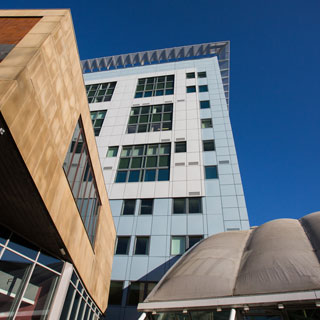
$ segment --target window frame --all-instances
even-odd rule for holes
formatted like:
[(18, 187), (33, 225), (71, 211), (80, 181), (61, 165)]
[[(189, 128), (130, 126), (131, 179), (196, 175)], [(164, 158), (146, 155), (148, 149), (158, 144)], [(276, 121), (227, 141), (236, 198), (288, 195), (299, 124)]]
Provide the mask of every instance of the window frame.
[[(122, 305), (123, 295), (124, 281), (115, 280), (111, 280), (110, 283), (109, 292), (108, 305), (113, 306), (120, 306)], [(112, 283), (116, 283), (114, 282), (119, 283), (123, 284), (121, 286), (121, 300), (120, 304), (116, 304), (110, 303), (109, 298), (110, 300), (111, 294), (110, 294), (112, 289), (112, 287), (111, 289)]]
[[(186, 153), (187, 151), (187, 141), (176, 141), (175, 144), (175, 153)], [(181, 152), (181, 150), (177, 151), (177, 147), (180, 148), (182, 147), (180, 146), (184, 146), (184, 148), (183, 148)]]
[[(204, 239), (204, 235), (171, 235), (170, 240), (170, 256), (181, 256), (187, 252), (189, 250), (195, 245)], [(173, 254), (172, 251), (172, 242), (173, 238), (184, 238), (185, 250), (184, 252), (177, 254)], [(193, 246), (190, 247), (190, 238), (200, 237), (200, 240), (196, 242)]]
[[(151, 238), (150, 236), (146, 236), (144, 235), (138, 236), (136, 235), (135, 237), (135, 241), (134, 246), (133, 255), (146, 256), (148, 256), (150, 251), (150, 238)], [(137, 245), (138, 239), (142, 239), (143, 238), (149, 239), (148, 240), (146, 247), (146, 253), (136, 253), (137, 247)]]
[(211, 107), (210, 100), (200, 100), (200, 107), (201, 111), (203, 109), (210, 109)]
[(196, 77), (196, 73), (194, 72), (186, 72), (186, 79), (195, 79)]
[(199, 71), (201, 72), (197, 72), (197, 77), (200, 78), (207, 78), (207, 76), (206, 71)]
[[(201, 119), (201, 129), (206, 129), (213, 128), (213, 126), (212, 119), (210, 118), (204, 118), (206, 119)], [(208, 127), (203, 127), (203, 124), (206, 122), (204, 121), (208, 121), (209, 125)]]
[(174, 95), (175, 74), (170, 74), (168, 75), (157, 76), (153, 77), (141, 78), (138, 79), (136, 88), (134, 96), (134, 99), (139, 98), (151, 97), (155, 96)]
[(199, 93), (206, 92), (208, 92), (208, 85), (199, 85), (198, 87)]
[[(109, 82), (99, 83), (89, 84), (85, 85), (86, 93), (88, 101), (88, 103), (97, 103), (111, 101), (114, 91), (118, 82), (114, 81), (113, 82)], [(101, 95), (101, 91), (102, 91), (105, 90), (105, 93)], [(97, 101), (95, 100), (100, 100), (101, 98), (101, 101)], [(112, 91), (111, 93), (109, 92)]]
[[(148, 198), (144, 199), (140, 199), (139, 214), (140, 215), (145, 215), (150, 216), (148, 215), (153, 215), (154, 205), (154, 198)], [(142, 202), (147, 200), (152, 200), (151, 211), (151, 213), (141, 213), (142, 211)]]
[[(134, 199), (123, 199), (122, 207), (121, 212), (121, 216), (133, 216), (135, 215), (136, 207), (136, 201), (138, 200)], [(126, 204), (126, 202), (129, 202), (130, 201), (134, 202), (134, 209), (133, 214), (130, 214), (124, 213)]]
[(186, 91), (187, 95), (189, 93), (196, 93), (197, 91), (196, 85), (189, 85), (191, 86), (186, 86)]
[[(130, 247), (131, 240), (131, 236), (117, 236), (116, 242), (115, 251), (114, 255), (129, 255)], [(119, 240), (119, 238), (124, 238), (122, 239), (126, 238), (128, 240), (127, 244), (126, 253), (117, 253), (118, 246)]]
[[(219, 175), (218, 166), (216, 165), (207, 165), (209, 166), (204, 166), (204, 172), (205, 170), (204, 174), (205, 180), (208, 180), (219, 179)], [(210, 168), (212, 168), (213, 167), (217, 168), (215, 169), (216, 171), (216, 177), (212, 178), (207, 178), (207, 170), (205, 169)]]
[[(102, 110), (98, 110), (90, 111), (90, 115), (92, 123), (94, 134), (95, 136), (99, 136), (106, 116), (108, 110), (106, 109)], [(102, 124), (96, 125), (98, 120), (102, 120), (101, 123)], [(99, 114), (100, 114), (103, 113), (103, 118), (98, 118)]]
[[(119, 150), (119, 146), (108, 146), (108, 150), (106, 156), (108, 158), (110, 158), (117, 157)], [(116, 151), (115, 155), (109, 156), (108, 154), (110, 153), (108, 152), (112, 150), (110, 149), (116, 150)]]
[[(138, 305), (136, 304), (129, 303), (130, 296), (131, 290), (131, 285), (139, 283), (139, 284), (143, 284), (143, 292), (141, 296), (140, 294), (140, 290), (138, 294), (139, 298), (142, 297), (142, 300), (138, 299), (138, 303), (139, 303), (143, 302), (148, 295), (153, 289), (156, 286), (157, 282), (155, 281), (130, 281), (130, 283), (128, 287), (128, 291), (126, 301), (126, 306), (134, 306)], [(150, 284), (154, 286), (149, 287)]]
[[(215, 144), (215, 140), (213, 139), (208, 139), (206, 140), (202, 140), (202, 144), (203, 150), (202, 148), (203, 152), (205, 152), (216, 151)], [(206, 142), (207, 144), (212, 143), (213, 147), (212, 149), (206, 150), (205, 151), (205, 146)]]
[[(195, 215), (203, 214), (203, 197), (174, 197), (176, 198), (171, 198), (173, 199), (172, 204), (172, 211), (171, 211), (173, 215), (184, 215), (197, 214)], [(190, 205), (189, 203), (190, 199), (199, 199), (200, 203), (200, 212), (191, 212), (190, 214)], [(184, 199), (184, 206), (185, 212), (181, 213), (179, 213), (175, 212), (174, 208), (175, 204), (175, 199), (180, 199), (178, 200)]]

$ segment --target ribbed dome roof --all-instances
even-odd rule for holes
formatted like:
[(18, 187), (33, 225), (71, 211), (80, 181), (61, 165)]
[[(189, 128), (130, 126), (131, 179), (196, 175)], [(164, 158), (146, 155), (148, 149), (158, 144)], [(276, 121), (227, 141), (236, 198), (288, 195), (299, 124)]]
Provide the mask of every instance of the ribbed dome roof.
[(222, 297), (304, 291), (320, 289), (320, 268), (319, 259), (320, 237), (320, 212), (315, 212), (304, 217), (299, 220), (289, 219), (283, 219), (271, 221), (251, 230), (226, 232), (214, 235), (202, 241), (183, 256), (166, 274), (143, 303), (185, 300), (206, 299)]

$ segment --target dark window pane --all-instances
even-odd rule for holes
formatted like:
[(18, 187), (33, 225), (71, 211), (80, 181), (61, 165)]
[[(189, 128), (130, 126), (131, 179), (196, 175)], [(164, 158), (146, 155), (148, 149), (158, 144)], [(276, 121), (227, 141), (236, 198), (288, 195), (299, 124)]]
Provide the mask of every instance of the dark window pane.
[(196, 92), (196, 87), (194, 86), (187, 86), (186, 91), (188, 93), (192, 93)]
[(186, 142), (176, 142), (175, 145), (175, 152), (178, 153), (182, 152), (186, 152)]
[(156, 167), (157, 165), (157, 157), (148, 156), (147, 158), (146, 167)]
[(200, 101), (200, 109), (203, 109), (210, 108), (210, 101)]
[(190, 73), (186, 73), (186, 78), (188, 79), (195, 78), (195, 72), (188, 72)]
[(133, 125), (128, 125), (127, 132), (129, 134), (136, 133), (136, 130), (137, 126)]
[(141, 114), (148, 114), (150, 110), (150, 107), (148, 106), (146, 107), (142, 107), (141, 110)]
[(131, 115), (138, 115), (140, 111), (140, 108), (138, 107), (136, 108), (131, 108), (130, 116)]
[(168, 181), (169, 179), (170, 173), (169, 169), (160, 169), (158, 172), (158, 181)]
[(116, 180), (115, 182), (117, 183), (126, 182), (127, 171), (118, 171), (117, 173)]
[(142, 164), (142, 157), (135, 157), (133, 158), (132, 159), (131, 164), (131, 168), (141, 168)]
[(144, 93), (144, 97), (151, 97), (152, 95), (152, 91), (145, 91)]
[(165, 91), (165, 95), (172, 95), (174, 92), (174, 90), (172, 89), (166, 89)]
[(152, 169), (154, 170), (146, 170), (145, 173), (144, 181), (155, 181), (156, 170)]
[(152, 122), (160, 122), (161, 120), (161, 114), (154, 114), (152, 117)]
[(148, 122), (149, 116), (147, 115), (141, 115), (139, 119), (139, 123), (143, 123)]
[(124, 169), (129, 168), (129, 166), (130, 158), (121, 158), (119, 164), (119, 169)]
[(159, 154), (170, 154), (171, 152), (171, 144), (160, 144)]
[(172, 119), (172, 113), (167, 113), (163, 114), (163, 121), (171, 121)]
[(145, 284), (142, 282), (134, 282), (130, 284), (128, 291), (127, 305), (134, 306), (136, 306), (138, 303), (143, 301), (145, 296)]
[(136, 92), (135, 97), (136, 98), (141, 98), (143, 96), (143, 92)]
[(68, 290), (64, 303), (62, 311), (60, 318), (60, 320), (67, 319), (67, 317), (71, 304), (73, 296), (75, 291), (74, 287), (70, 284)]
[(206, 76), (206, 72), (198, 72), (198, 78), (205, 78)]
[(55, 258), (45, 254), (42, 252), (41, 252), (37, 261), (42, 264), (58, 272), (61, 272), (64, 264), (64, 262)]
[(163, 123), (162, 128), (163, 131), (170, 130), (172, 129), (172, 123), (170, 122), (165, 122), (167, 123)]
[(136, 200), (131, 199), (129, 200), (124, 200), (123, 209), (123, 210), (122, 214), (125, 215), (134, 215), (135, 211), (135, 208)]
[(5, 244), (9, 237), (11, 233), (11, 231), (2, 226), (0, 228), (0, 242), (1, 244)]
[(138, 116), (131, 116), (129, 119), (129, 124), (134, 124), (138, 122)]
[(161, 124), (159, 123), (153, 123), (155, 124), (151, 124), (150, 129), (151, 133), (152, 132), (160, 131), (161, 129)]
[(173, 213), (176, 214), (182, 214), (186, 213), (186, 198), (176, 198), (172, 200), (174, 201), (173, 209)]
[(206, 85), (200, 85), (199, 88), (199, 92), (207, 92), (208, 90), (208, 86)]
[(147, 132), (148, 125), (146, 124), (140, 124), (138, 127), (138, 133), (143, 132)]
[(203, 236), (189, 236), (189, 248), (190, 248), (203, 239)]
[(163, 76), (161, 76), (157, 78), (158, 82), (165, 82), (165, 77)]
[(174, 81), (174, 75), (168, 75), (167, 77), (166, 75), (166, 80), (169, 81)]
[(147, 83), (150, 84), (154, 83), (155, 82), (155, 78), (153, 77), (149, 77), (151, 78), (147, 78)]
[(28, 257), (35, 259), (38, 253), (39, 249), (34, 246), (30, 243), (22, 238), (14, 234), (13, 234), (10, 239), (9, 244), (8, 242), (8, 247), (13, 249), (18, 252)]
[(217, 167), (215, 166), (206, 166), (205, 169), (205, 179), (214, 179), (218, 178), (218, 176)]
[(142, 199), (141, 202), (140, 214), (142, 215), (145, 214), (149, 215), (152, 214), (153, 208), (153, 199)]
[(214, 140), (206, 140), (204, 141), (203, 142), (203, 151), (214, 151), (215, 149), (215, 147)]
[(189, 213), (202, 213), (202, 199), (200, 198), (189, 198)]
[(115, 254), (120, 254), (127, 255), (129, 250), (130, 241), (130, 237), (118, 237), (117, 241), (117, 245)]
[(131, 172), (130, 170), (128, 182), (139, 182), (140, 180), (140, 170), (132, 170)]
[(137, 237), (136, 239), (135, 254), (147, 255), (149, 250), (149, 237)]
[(108, 304), (113, 305), (121, 305), (122, 296), (123, 282), (124, 281), (111, 281), (110, 284), (109, 297)]
[(173, 105), (171, 104), (165, 104), (164, 107), (164, 112), (172, 112), (173, 108)]
[(160, 96), (164, 95), (164, 90), (156, 90), (156, 96)]
[(159, 159), (159, 167), (166, 167), (170, 166), (170, 156), (160, 156)]

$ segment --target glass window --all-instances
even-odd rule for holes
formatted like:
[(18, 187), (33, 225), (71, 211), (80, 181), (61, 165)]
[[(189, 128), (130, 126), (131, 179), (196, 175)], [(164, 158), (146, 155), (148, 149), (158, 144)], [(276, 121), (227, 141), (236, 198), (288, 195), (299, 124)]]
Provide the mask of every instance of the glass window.
[(196, 92), (196, 86), (187, 86), (186, 89), (187, 94), (188, 93), (192, 93)]
[(169, 180), (170, 170), (170, 158), (171, 144), (166, 143), (162, 144), (143, 145), (127, 146), (123, 146), (118, 166), (118, 169), (115, 182), (128, 182), (151, 181), (165, 181)]
[[(171, 95), (174, 93), (174, 75), (170, 75), (166, 76), (154, 77), (139, 79), (138, 82), (136, 89), (135, 98), (148, 97), (154, 96)], [(162, 89), (166, 88), (166, 90)]]
[(123, 200), (123, 209), (122, 214), (125, 215), (134, 215), (135, 211), (136, 200), (135, 199), (131, 199), (129, 200)]
[(173, 213), (176, 214), (183, 214), (187, 213), (186, 204), (186, 198), (174, 198), (173, 201)]
[(149, 251), (149, 237), (142, 236), (138, 236), (137, 238), (136, 236), (136, 240), (134, 254), (139, 255), (148, 255)]
[(118, 153), (118, 148), (120, 147), (116, 146), (113, 146), (108, 148), (107, 157), (116, 157)]
[(201, 122), (201, 128), (205, 129), (206, 128), (210, 128), (214, 127), (212, 125), (212, 119), (202, 119)]
[(189, 79), (195, 78), (195, 72), (188, 72), (190, 73), (186, 73), (186, 78)]
[(99, 136), (105, 116), (107, 112), (107, 110), (104, 110), (100, 111), (91, 111), (91, 118), (95, 136)]
[(102, 83), (98, 84), (86, 85), (86, 90), (89, 104), (90, 103), (103, 102), (111, 100), (114, 90), (116, 86), (116, 82), (113, 82), (109, 83)]
[(196, 198), (188, 198), (189, 206), (188, 214), (189, 213), (202, 213), (202, 198), (198, 197), (194, 197)]
[(201, 236), (188, 236), (188, 249), (192, 247), (197, 243), (201, 241), (203, 238), (202, 234)]
[[(140, 107), (136, 107), (132, 108), (130, 114), (135, 114), (134, 116), (130, 115), (127, 129), (128, 134), (134, 133), (149, 132), (153, 132), (167, 130), (171, 130), (172, 126), (172, 118), (173, 104), (161, 104), (159, 105), (155, 105), (144, 107), (146, 106)], [(131, 125), (139, 122), (144, 124), (136, 125)]]
[(108, 304), (113, 305), (121, 305), (122, 299), (123, 285), (123, 281), (111, 281), (110, 284), (109, 297)]
[(206, 78), (207, 74), (206, 76), (206, 72), (198, 72), (198, 78)]
[(25, 319), (25, 315), (28, 314), (28, 319), (33, 319), (46, 318), (49, 312), (49, 310), (53, 297), (54, 292), (59, 278), (59, 275), (44, 268), (36, 265), (26, 289), (24, 294), (17, 314), (16, 319)]
[(206, 85), (199, 85), (199, 92), (207, 92), (208, 90), (208, 86)]
[(142, 282), (138, 281), (136, 282), (132, 282), (129, 287), (128, 290), (127, 305), (131, 306), (135, 306), (139, 303), (144, 301), (147, 296), (152, 290), (155, 286), (157, 282)]
[(171, 255), (180, 255), (184, 253), (186, 249), (186, 237), (184, 236), (172, 236), (171, 241)]
[(205, 166), (205, 179), (217, 179), (218, 177), (218, 175), (217, 166)]
[(204, 140), (203, 143), (203, 151), (214, 151), (215, 149), (215, 145), (214, 140)]
[(70, 283), (69, 286), (67, 294), (65, 299), (63, 308), (61, 313), (60, 320), (67, 319), (68, 314), (70, 309), (75, 291), (75, 289)]
[(140, 213), (142, 215), (152, 215), (153, 211), (153, 200), (155, 199), (143, 199), (141, 200)]
[[(101, 203), (97, 188), (95, 179), (89, 154), (83, 128), (81, 120), (80, 118), (74, 131), (74, 133), (70, 145), (64, 161), (63, 168), (76, 203), (79, 212), (91, 244), (95, 243), (94, 242), (96, 230), (96, 225), (98, 218), (99, 210)], [(83, 145), (80, 154), (75, 155), (76, 147), (72, 149), (72, 144), (77, 145), (80, 141)]]
[(117, 238), (117, 244), (115, 252), (115, 254), (119, 254), (126, 255), (129, 253), (130, 241), (130, 237), (128, 236), (122, 236)]
[(210, 101), (206, 100), (204, 101), (200, 101), (200, 109), (205, 109), (210, 108)]
[(178, 153), (186, 152), (187, 150), (187, 145), (185, 141), (183, 142), (176, 142), (175, 145), (175, 152)]

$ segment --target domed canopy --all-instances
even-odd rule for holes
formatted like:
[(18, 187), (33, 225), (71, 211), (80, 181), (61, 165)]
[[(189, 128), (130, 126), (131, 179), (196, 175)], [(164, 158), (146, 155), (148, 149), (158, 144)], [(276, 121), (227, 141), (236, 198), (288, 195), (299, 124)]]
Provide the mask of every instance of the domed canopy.
[(310, 295), (316, 299), (315, 290), (320, 290), (320, 266), (319, 262), (320, 234), (320, 212), (307, 215), (299, 220), (289, 219), (283, 219), (271, 221), (253, 229), (244, 231), (231, 231), (214, 235), (202, 241), (181, 257), (178, 261), (166, 274), (142, 304), (137, 308), (141, 310), (170, 307), (189, 307), (191, 302), (196, 306), (232, 304), (244, 302), (243, 296), (251, 296), (249, 300), (258, 301), (264, 295), (271, 299), (275, 294), (279, 294), (290, 293), (300, 294), (299, 299), (303, 299), (302, 291), (314, 292)]

